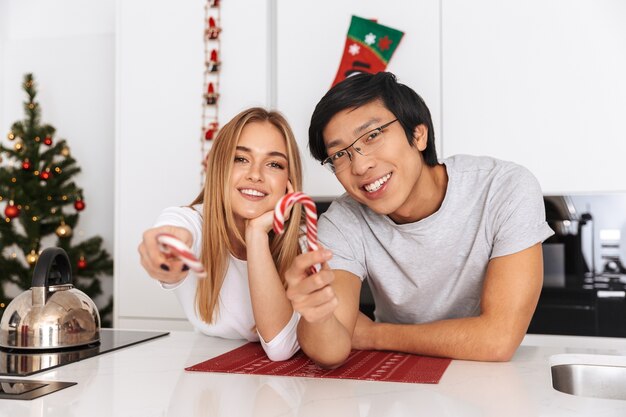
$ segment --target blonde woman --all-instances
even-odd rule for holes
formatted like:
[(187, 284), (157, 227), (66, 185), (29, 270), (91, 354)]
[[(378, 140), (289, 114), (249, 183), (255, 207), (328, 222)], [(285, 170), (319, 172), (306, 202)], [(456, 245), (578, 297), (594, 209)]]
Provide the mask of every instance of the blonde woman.
[[(299, 349), (296, 332), (299, 315), (294, 312), (285, 294), (284, 272), (299, 253), (298, 241), (302, 211), (298, 205), (294, 207), (284, 234), (277, 236), (272, 232), (273, 210), (276, 203), (286, 192), (301, 190), (302, 180), (301, 162), (296, 142), (288, 123), (279, 113), (258, 108), (251, 108), (240, 113), (221, 129), (207, 158), (206, 180), (202, 192), (189, 206), (168, 208), (163, 211), (154, 227), (145, 232), (139, 250), (142, 265), (151, 277), (159, 281), (163, 287), (175, 292), (189, 320), (198, 331), (213, 336), (260, 341), (269, 358), (273, 360), (287, 360)], [(201, 279), (178, 260), (161, 253), (155, 236), (163, 232), (172, 234), (187, 244), (203, 263), (208, 277)]]

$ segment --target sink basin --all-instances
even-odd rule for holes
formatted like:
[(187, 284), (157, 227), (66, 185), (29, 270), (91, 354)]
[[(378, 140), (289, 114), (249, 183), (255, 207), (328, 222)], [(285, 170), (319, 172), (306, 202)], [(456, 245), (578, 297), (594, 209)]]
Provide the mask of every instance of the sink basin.
[(626, 400), (626, 366), (587, 364), (566, 364), (554, 365), (551, 367), (553, 388), (564, 393), (581, 396), (608, 399)]

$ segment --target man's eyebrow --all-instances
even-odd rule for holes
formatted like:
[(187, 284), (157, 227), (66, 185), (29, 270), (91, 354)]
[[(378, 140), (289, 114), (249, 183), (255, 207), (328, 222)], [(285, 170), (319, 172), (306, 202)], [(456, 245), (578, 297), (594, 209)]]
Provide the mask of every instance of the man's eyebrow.
[(380, 118), (372, 118), (354, 130), (353, 133), (355, 136), (363, 132), (374, 124), (376, 124), (380, 122)]
[[(357, 138), (358, 135), (366, 131), (371, 126), (380, 122), (380, 119), (375, 117), (371, 119), (354, 129), (353, 132), (354, 137), (351, 141)], [(333, 139), (326, 144), (326, 149), (330, 149), (336, 146), (340, 146), (343, 142), (339, 139)]]
[[(284, 154), (282, 152), (276, 151), (271, 151), (266, 154), (269, 156), (279, 157), (283, 158), (287, 161), (288, 161), (288, 157)], [(242, 152), (253, 153), (253, 152), (250, 148), (243, 146), (239, 146), (239, 144), (236, 148), (237, 150)]]

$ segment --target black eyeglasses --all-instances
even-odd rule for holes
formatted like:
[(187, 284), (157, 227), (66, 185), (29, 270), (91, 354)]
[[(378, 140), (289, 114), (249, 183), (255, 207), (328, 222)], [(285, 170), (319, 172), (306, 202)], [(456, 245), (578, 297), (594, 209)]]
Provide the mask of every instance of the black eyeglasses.
[(352, 148), (361, 155), (366, 156), (379, 149), (383, 142), (383, 131), (394, 122), (399, 120), (395, 119), (387, 123), (367, 132), (359, 137), (348, 146), (334, 153), (322, 161), (322, 165), (335, 174), (345, 169), (352, 163), (353, 155), (349, 149)]

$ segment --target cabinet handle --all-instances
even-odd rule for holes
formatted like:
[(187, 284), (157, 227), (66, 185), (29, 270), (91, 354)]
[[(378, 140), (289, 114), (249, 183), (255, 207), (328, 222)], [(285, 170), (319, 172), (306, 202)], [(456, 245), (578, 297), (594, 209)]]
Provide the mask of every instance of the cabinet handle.
[(597, 291), (597, 297), (600, 298), (626, 298), (626, 291), (614, 291), (604, 290), (601, 290)]

